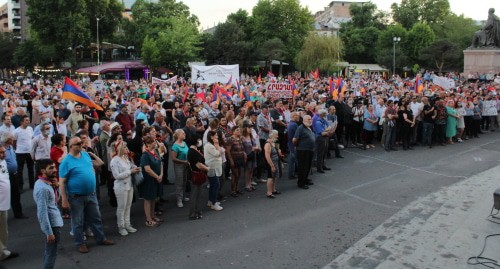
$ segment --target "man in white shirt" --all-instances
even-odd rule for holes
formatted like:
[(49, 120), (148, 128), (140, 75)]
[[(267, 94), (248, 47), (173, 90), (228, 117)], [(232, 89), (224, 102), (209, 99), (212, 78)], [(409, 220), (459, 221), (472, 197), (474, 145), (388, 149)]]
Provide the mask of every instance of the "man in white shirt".
[(8, 233), (8, 225), (7, 221), (8, 215), (8, 211), (10, 208), (10, 195), (11, 197), (10, 188), (10, 183), (9, 176), (5, 159), (6, 153), (6, 148), (0, 145), (0, 261), (7, 259), (18, 257), (19, 255), (18, 253), (12, 252), (7, 249)]
[(18, 170), (17, 174), (19, 178), (20, 186), (20, 190), (22, 191), (24, 182), (23, 173), (25, 162), (28, 170), (28, 175), (29, 185), (31, 189), (33, 189), (35, 180), (34, 175), (34, 164), (33, 160), (31, 156), (32, 146), (32, 141), (34, 132), (31, 126), (29, 126), (30, 120), (28, 116), (25, 115), (21, 117), (21, 124), (14, 132), (14, 145), (16, 149), (16, 158), (18, 166)]
[(411, 139), (411, 144), (416, 144), (417, 142), (417, 138), (419, 130), (420, 129), (421, 131), (422, 127), (422, 119), (421, 114), (423, 110), (424, 105), (421, 101), (421, 97), (419, 96), (414, 96), (412, 97), (412, 101), (410, 104), (410, 110), (411, 108), (416, 123), (413, 129), (413, 131)]
[(39, 125), (41, 133), (35, 136), (32, 141), (32, 147), (31, 156), (35, 161), (35, 171), (39, 171), (38, 161), (45, 159), (50, 159), (51, 141), (51, 124), (47, 123), (43, 123)]
[(3, 114), (1, 118), (4, 125), (0, 126), (0, 136), (4, 133), (8, 133), (13, 134), (15, 129), (11, 122), (11, 116), (7, 115), (8, 114)]

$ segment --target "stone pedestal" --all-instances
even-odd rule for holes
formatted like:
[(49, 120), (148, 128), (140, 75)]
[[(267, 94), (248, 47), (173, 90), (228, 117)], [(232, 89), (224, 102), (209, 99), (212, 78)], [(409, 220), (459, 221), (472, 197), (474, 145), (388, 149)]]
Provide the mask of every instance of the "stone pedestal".
[(464, 50), (464, 74), (475, 73), (483, 74), (488, 73), (492, 70), (495, 74), (500, 72), (500, 49), (472, 49), (470, 50)]

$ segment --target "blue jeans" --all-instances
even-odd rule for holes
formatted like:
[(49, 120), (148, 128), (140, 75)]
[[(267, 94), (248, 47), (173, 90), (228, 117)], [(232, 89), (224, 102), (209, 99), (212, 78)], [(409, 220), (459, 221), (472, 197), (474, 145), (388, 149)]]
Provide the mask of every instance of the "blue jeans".
[(46, 241), (44, 256), (43, 261), (43, 268), (46, 269), (53, 269), (55, 264), (57, 253), (57, 249), (58, 243), (60, 240), (60, 232), (61, 228), (59, 227), (52, 227), (52, 230), (55, 237), (55, 242), (53, 243), (49, 243)]
[(209, 183), (210, 184), (209, 191), (209, 201), (213, 203), (211, 204), (215, 204), (217, 201), (217, 197), (218, 195), (220, 182), (219, 181), (219, 177), (215, 176), (211, 177), (208, 177)]
[(296, 168), (297, 164), (297, 160), (296, 151), (295, 147), (289, 147), (288, 165), (288, 178), (289, 178), (295, 175)]
[(103, 231), (103, 227), (98, 203), (97, 198), (95, 193), (91, 193), (93, 194), (83, 196), (70, 194), (68, 199), (71, 207), (71, 222), (74, 239), (77, 246), (85, 244), (83, 237), (84, 229), (87, 226), (91, 228), (94, 234), (95, 239), (98, 244), (106, 239)]
[(432, 144), (432, 136), (434, 125), (433, 123), (428, 123), (424, 122), (423, 125), (423, 130), (422, 141), (423, 145), (431, 146)]

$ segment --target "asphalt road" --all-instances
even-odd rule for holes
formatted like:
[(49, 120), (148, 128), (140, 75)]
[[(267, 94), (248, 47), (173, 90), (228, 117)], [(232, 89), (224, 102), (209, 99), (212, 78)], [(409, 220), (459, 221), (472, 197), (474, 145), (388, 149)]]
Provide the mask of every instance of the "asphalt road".
[[(165, 223), (156, 228), (145, 227), (141, 200), (132, 205), (132, 223), (139, 231), (126, 237), (118, 236), (114, 211), (103, 198), (101, 210), (107, 236), (118, 243), (114, 246), (96, 246), (91, 237), (89, 241), (90, 254), (78, 254), (69, 234), (70, 223), (66, 221), (55, 268), (279, 268), (322, 268), (387, 219), (412, 201), (498, 165), (500, 161), (500, 132), (484, 134), (480, 139), (471, 139), (460, 145), (437, 146), (432, 149), (417, 147), (412, 151), (385, 152), (379, 146), (373, 150), (347, 149), (342, 152), (346, 159), (327, 159), (328, 164), (333, 170), (323, 174), (314, 173), (313, 177), (315, 184), (308, 190), (297, 189), (295, 182), (283, 178), (278, 183), (278, 189), (283, 193), (273, 200), (265, 198), (265, 185), (259, 184), (257, 191), (237, 198), (229, 198), (222, 205), (225, 210), (218, 212), (205, 210), (203, 220), (187, 221), (188, 207), (180, 209), (174, 206), (173, 186), (166, 186), (169, 201), (166, 206)], [(27, 220), (9, 219), (10, 240), (8, 248), (21, 254), (19, 258), (0, 263), (0, 268), (41, 268), (44, 238), (36, 221), (36, 215), (31, 190), (21, 194), (26, 214), (31, 218)], [(202, 200), (206, 201), (207, 191)]]

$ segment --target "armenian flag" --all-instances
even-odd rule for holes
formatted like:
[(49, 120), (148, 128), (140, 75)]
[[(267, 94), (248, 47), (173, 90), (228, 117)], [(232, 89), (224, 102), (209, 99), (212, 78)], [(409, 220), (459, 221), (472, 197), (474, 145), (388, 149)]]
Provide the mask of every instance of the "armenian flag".
[(416, 79), (415, 83), (415, 87), (416, 93), (418, 93), (422, 92), (423, 88), (423, 86), (422, 81), (421, 81), (419, 76), (417, 76)]
[(94, 104), (93, 100), (78, 87), (75, 82), (73, 82), (70, 78), (66, 77), (65, 78), (65, 82), (63, 88), (62, 98), (72, 100), (88, 106), (91, 107), (95, 108), (99, 110), (103, 110), (103, 108), (95, 103)]
[(226, 90), (232, 87), (232, 75), (231, 75), (224, 87), (225, 90), (226, 88)]

